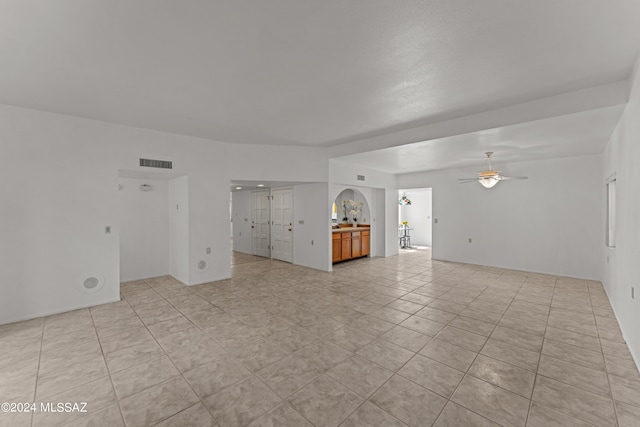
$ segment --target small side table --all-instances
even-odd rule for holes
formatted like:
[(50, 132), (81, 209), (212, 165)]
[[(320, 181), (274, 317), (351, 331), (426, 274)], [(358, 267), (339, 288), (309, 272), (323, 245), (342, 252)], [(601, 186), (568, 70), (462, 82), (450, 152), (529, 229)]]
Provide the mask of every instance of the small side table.
[(404, 249), (411, 248), (410, 235), (410, 231), (414, 229), (405, 226), (401, 226), (400, 228), (399, 226), (399, 244), (400, 248)]

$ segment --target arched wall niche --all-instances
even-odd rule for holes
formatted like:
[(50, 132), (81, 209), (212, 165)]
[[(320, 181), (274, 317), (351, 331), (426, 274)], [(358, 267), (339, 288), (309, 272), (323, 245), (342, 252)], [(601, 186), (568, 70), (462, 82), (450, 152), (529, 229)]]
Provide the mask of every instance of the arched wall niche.
[(333, 204), (335, 203), (337, 210), (337, 224), (343, 223), (344, 213), (342, 202), (346, 202), (352, 200), (356, 203), (362, 203), (361, 212), (357, 221), (353, 221), (352, 215), (349, 212), (349, 206), (347, 202), (347, 223), (371, 225), (371, 215), (370, 202), (366, 196), (366, 195), (357, 189), (351, 188), (346, 188), (339, 192), (333, 201), (331, 208), (331, 212), (333, 212)]

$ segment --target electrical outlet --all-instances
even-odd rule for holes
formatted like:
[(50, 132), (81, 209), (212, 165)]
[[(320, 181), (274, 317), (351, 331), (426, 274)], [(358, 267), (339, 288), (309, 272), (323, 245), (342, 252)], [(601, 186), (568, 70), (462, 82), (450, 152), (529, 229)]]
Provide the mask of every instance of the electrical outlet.
[(472, 243), (472, 238), (469, 238), (468, 241), (470, 243)]
[(105, 226), (105, 234), (111, 234), (111, 226)]
[(436, 223), (438, 223), (438, 219), (436, 218), (434, 219), (434, 223), (438, 224)]
[(631, 287), (631, 297), (632, 299), (636, 298), (634, 296), (634, 287)]
[(211, 249), (212, 248), (208, 247), (206, 249), (206, 254), (211, 254)]
[(311, 240), (311, 245), (314, 245), (314, 240)]
[(302, 225), (304, 224), (304, 220), (299, 220), (299, 224)]

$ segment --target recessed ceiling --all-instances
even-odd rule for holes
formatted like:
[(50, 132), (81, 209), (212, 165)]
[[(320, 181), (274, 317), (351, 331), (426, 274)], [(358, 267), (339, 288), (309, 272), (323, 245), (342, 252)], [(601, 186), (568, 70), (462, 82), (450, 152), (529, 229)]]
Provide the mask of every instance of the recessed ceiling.
[(340, 157), (336, 160), (396, 174), (452, 168), (474, 165), (480, 167), (484, 166), (484, 151), (495, 151), (494, 162), (508, 162), (594, 154), (601, 153), (616, 125), (625, 105), (615, 105), (607, 107), (540, 120), (435, 139)]
[(45, 1), (4, 0), (0, 6), (0, 102), (8, 104), (229, 142), (329, 146), (534, 99), (628, 78), (640, 45), (640, 3), (636, 0), (538, 0), (534, 1), (474, 0), (337, 0), (315, 1), (285, 0), (257, 1), (229, 0), (180, 2), (171, 0)]

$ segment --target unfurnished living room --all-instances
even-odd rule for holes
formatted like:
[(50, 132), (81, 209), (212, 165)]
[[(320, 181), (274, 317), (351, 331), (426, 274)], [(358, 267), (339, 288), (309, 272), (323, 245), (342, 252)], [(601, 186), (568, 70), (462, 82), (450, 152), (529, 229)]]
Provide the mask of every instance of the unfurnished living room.
[(0, 381), (0, 426), (412, 426), (640, 426), (640, 34), (640, 3), (636, 0), (403, 0), (217, 0), (205, 1), (129, 0), (0, 0)]

